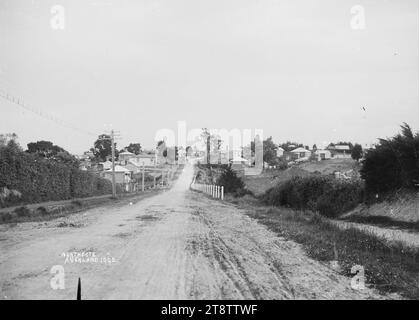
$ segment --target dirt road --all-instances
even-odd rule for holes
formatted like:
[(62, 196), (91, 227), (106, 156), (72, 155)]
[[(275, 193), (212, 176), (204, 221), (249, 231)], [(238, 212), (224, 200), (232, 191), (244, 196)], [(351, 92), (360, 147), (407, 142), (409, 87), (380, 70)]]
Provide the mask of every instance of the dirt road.
[[(0, 225), (0, 284), (2, 299), (75, 299), (78, 276), (82, 280), (82, 299), (324, 299), (352, 299), (381, 298), (369, 288), (361, 291), (351, 289), (350, 279), (339, 275), (327, 266), (308, 258), (297, 244), (278, 237), (232, 205), (211, 199), (201, 194), (188, 190), (193, 173), (191, 167), (187, 167), (171, 190), (131, 205), (129, 203), (103, 207), (42, 223), (24, 223), (13, 226)], [(65, 289), (53, 289), (50, 282), (53, 276), (50, 269), (54, 266), (62, 266), (64, 271)], [(68, 252), (93, 253), (97, 259), (82, 262), (69, 259)]]

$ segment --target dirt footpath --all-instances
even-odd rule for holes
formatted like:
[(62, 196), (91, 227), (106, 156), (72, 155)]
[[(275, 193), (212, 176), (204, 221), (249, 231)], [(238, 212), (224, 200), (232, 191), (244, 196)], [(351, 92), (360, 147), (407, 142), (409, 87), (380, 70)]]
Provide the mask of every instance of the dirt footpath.
[[(307, 257), (299, 246), (293, 242), (278, 237), (234, 206), (210, 199), (203, 195), (189, 190), (192, 173), (191, 167), (186, 167), (184, 172), (171, 190), (131, 205), (129, 203), (102, 207), (43, 223), (24, 223), (14, 226), (0, 225), (0, 287), (2, 299), (75, 299), (78, 276), (82, 280), (82, 299), (320, 299), (364, 299), (381, 297), (370, 289), (359, 291), (350, 288), (350, 279), (337, 274), (334, 270)], [(52, 289), (50, 282), (53, 277), (50, 269), (54, 266), (62, 266), (65, 274), (65, 289)], [(82, 253), (91, 258), (93, 252), (96, 259), (70, 260), (69, 252)]]

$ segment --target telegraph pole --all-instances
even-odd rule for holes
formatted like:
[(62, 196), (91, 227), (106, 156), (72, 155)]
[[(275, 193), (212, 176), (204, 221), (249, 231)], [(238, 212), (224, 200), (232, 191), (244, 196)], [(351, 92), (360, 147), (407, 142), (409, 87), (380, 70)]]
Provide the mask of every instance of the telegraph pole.
[(120, 137), (120, 136), (119, 132), (116, 132), (112, 129), (109, 134), (107, 130), (106, 134), (99, 136), (99, 140), (106, 140), (111, 141), (111, 148), (112, 166), (112, 196), (116, 198), (116, 188), (115, 169), (115, 139)]
[(111, 140), (112, 158), (112, 193), (113, 197), (116, 197), (116, 190), (115, 171), (115, 150), (114, 135), (114, 131), (112, 128), (111, 133)]
[(142, 171), (142, 191), (143, 193), (145, 188), (144, 187), (144, 182), (145, 168), (144, 164), (143, 162)]

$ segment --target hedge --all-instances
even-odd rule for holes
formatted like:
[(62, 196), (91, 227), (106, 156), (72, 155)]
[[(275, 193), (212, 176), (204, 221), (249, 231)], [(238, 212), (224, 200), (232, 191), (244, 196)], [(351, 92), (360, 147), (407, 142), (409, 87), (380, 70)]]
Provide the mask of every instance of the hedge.
[(0, 207), (6, 207), (14, 205), (49, 201), (64, 200), (79, 197), (85, 197), (99, 195), (110, 194), (112, 190), (111, 182), (95, 175), (78, 169), (70, 165), (40, 158), (32, 154), (30, 154), (8, 147), (0, 147)]
[(362, 181), (352, 181), (338, 180), (330, 176), (312, 176), (302, 177), (298, 176), (285, 181), (266, 191), (262, 197), (262, 201), (269, 205), (280, 206), (285, 206), (300, 210), (309, 210), (316, 211), (323, 215), (330, 217), (335, 217), (356, 207), (359, 203), (363, 201), (364, 193), (364, 187)]

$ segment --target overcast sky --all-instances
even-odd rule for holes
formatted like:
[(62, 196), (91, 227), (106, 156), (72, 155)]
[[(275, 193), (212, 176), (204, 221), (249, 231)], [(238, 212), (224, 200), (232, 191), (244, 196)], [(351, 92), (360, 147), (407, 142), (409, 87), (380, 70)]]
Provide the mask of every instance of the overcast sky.
[[(21, 98), (28, 105), (47, 114), (63, 119), (81, 130), (70, 129), (44, 118), (0, 98), (0, 133), (16, 132), (23, 147), (30, 141), (49, 140), (74, 153), (81, 153), (91, 147), (95, 138), (84, 131), (100, 134), (111, 126), (122, 133), (122, 140), (117, 143), (121, 148), (131, 142), (139, 142), (148, 148), (155, 145), (154, 138), (157, 130), (164, 128), (176, 129), (177, 121), (186, 120), (188, 128), (263, 129), (265, 137), (272, 135), (276, 142), (292, 140), (309, 145), (326, 141), (347, 140), (364, 144), (374, 142), (376, 138), (392, 136), (404, 120), (419, 131), (419, 0), (338, 1), (334, 0), (164, 0), (30, 1), (0, 0), (0, 88)], [(351, 29), (351, 7), (358, 4), (365, 8), (366, 29), (356, 30)], [(65, 28), (57, 31), (51, 27), (51, 6), (61, 4), (65, 10)]]

